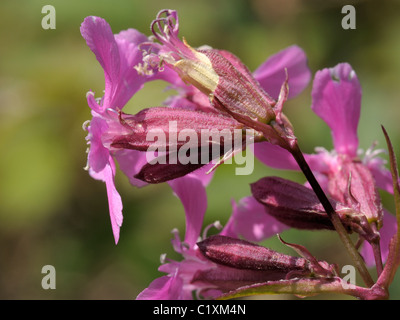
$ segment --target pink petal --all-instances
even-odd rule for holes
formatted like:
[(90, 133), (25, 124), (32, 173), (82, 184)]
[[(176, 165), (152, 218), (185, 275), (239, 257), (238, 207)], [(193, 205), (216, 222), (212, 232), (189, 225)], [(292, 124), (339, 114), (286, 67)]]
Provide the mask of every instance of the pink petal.
[(186, 226), (185, 241), (191, 248), (196, 243), (201, 232), (204, 215), (207, 208), (207, 195), (202, 180), (199, 179), (193, 176), (188, 175), (183, 177), (169, 181), (168, 184), (170, 185), (174, 192), (180, 199), (184, 207), (186, 218)]
[(367, 165), (375, 179), (376, 183), (379, 188), (384, 190), (392, 194), (393, 194), (393, 182), (391, 172), (387, 169), (383, 167), (383, 162), (382, 164), (383, 159), (375, 158), (367, 163)]
[(133, 177), (141, 170), (141, 168), (147, 163), (146, 154), (147, 153), (143, 152), (134, 150), (122, 150), (115, 153), (115, 158), (117, 161), (121, 170), (128, 178), (131, 184), (138, 187), (142, 187), (148, 184), (140, 180)]
[(254, 153), (256, 158), (268, 166), (278, 169), (293, 170), (300, 170), (299, 167), (291, 154), (286, 150), (277, 145), (272, 144), (267, 142), (254, 143)]
[[(119, 80), (120, 66), (120, 59), (118, 47), (110, 26), (104, 19), (93, 16), (89, 16), (84, 19), (80, 29), (81, 33), (87, 44), (94, 54), (104, 70), (105, 78), (105, 93), (112, 93), (116, 84)], [(109, 107), (109, 96), (104, 103)]]
[(175, 277), (167, 276), (163, 276), (156, 279), (149, 285), (149, 287), (144, 290), (137, 296), (136, 300), (176, 300), (180, 297), (183, 284), (181, 278), (174, 276)]
[(253, 74), (254, 76), (259, 82), (266, 92), (276, 99), (278, 98), (281, 87), (286, 77), (285, 68), (287, 69), (289, 80), (289, 99), (297, 95), (302, 91), (303, 91), (308, 84), (311, 78), (311, 73), (308, 67), (306, 55), (300, 47), (294, 45), (287, 48), (268, 58)]
[(187, 84), (182, 83), (182, 87), (176, 87), (180, 95), (171, 96), (167, 98), (164, 104), (172, 108), (182, 108), (190, 110), (194, 110), (203, 111), (209, 113), (219, 113), (210, 104), (209, 97), (201, 92), (195, 87), (186, 85)]
[(88, 163), (90, 168), (96, 172), (101, 172), (108, 163), (109, 157), (109, 150), (104, 147), (101, 140), (102, 133), (108, 128), (106, 121), (96, 116), (94, 116), (90, 122), (88, 139), (90, 140), (90, 147), (88, 157)]
[(314, 80), (312, 92), (312, 108), (314, 112), (328, 124), (332, 131), (334, 145), (337, 152), (341, 154), (346, 154), (352, 157), (356, 157), (358, 145), (357, 128), (360, 115), (361, 101), (361, 88), (357, 76), (348, 63), (342, 63), (331, 69), (324, 69), (317, 72)]
[(139, 44), (148, 40), (146, 36), (133, 29), (125, 30), (114, 36), (108, 23), (102, 18), (92, 16), (86, 18), (81, 26), (81, 32), (91, 50), (92, 50), (104, 70), (105, 76), (105, 94), (103, 100), (103, 104), (104, 108), (122, 109), (127, 102), (143, 85), (147, 81), (151, 80), (151, 77), (138, 74), (134, 67), (142, 62), (143, 54), (139, 48)]
[(143, 84), (151, 79), (151, 77), (137, 74), (139, 73), (133, 68), (140, 63), (142, 63), (143, 53), (139, 48), (139, 44), (149, 40), (145, 35), (134, 29), (129, 29), (121, 32), (115, 36), (115, 40), (118, 46), (120, 57), (120, 66), (118, 82), (114, 92), (110, 101), (110, 107), (117, 107), (121, 110), (133, 95), (143, 87)]
[(215, 170), (209, 173), (208, 174), (209, 170), (215, 165), (211, 162), (210, 163), (199, 169), (193, 172), (188, 175), (197, 179), (201, 182), (204, 187), (208, 186), (208, 185), (211, 181), (215, 172)]
[(109, 163), (105, 166), (103, 170), (99, 172), (95, 172), (92, 170), (89, 171), (90, 174), (94, 179), (103, 181), (106, 185), (109, 207), (110, 216), (113, 234), (114, 236), (115, 242), (117, 245), (119, 238), (120, 229), (123, 220), (122, 209), (123, 208), (122, 203), (121, 197), (116, 189), (114, 181), (115, 171), (115, 165), (113, 160), (111, 156), (109, 158)]
[[(254, 153), (257, 159), (266, 165), (272, 168), (279, 169), (290, 170), (294, 170), (299, 171), (300, 169), (297, 163), (294, 159), (292, 155), (286, 150), (277, 145), (272, 144), (268, 142), (254, 143)], [(305, 159), (312, 170), (316, 172), (327, 172), (329, 169), (329, 154), (322, 152), (315, 154), (304, 154)]]
[(233, 201), (232, 203), (233, 211), (227, 224), (220, 235), (223, 235), (238, 238), (243, 237), (245, 240), (258, 242), (268, 238), (289, 228), (289, 227), (279, 222), (274, 218), (266, 213), (264, 207), (252, 197), (246, 197), (241, 199), (238, 205)]
[(169, 97), (162, 103), (170, 107), (175, 109), (183, 107), (181, 106), (184, 106), (185, 109), (194, 110), (196, 110), (198, 106), (196, 106), (198, 105), (186, 97), (185, 95), (174, 95)]

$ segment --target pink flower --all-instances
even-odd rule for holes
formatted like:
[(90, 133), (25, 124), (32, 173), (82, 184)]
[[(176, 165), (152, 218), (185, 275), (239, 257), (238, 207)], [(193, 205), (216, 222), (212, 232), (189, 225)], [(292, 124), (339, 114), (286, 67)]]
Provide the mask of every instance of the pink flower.
[[(116, 244), (119, 239), (119, 234), (123, 219), (122, 212), (122, 200), (115, 186), (114, 178), (116, 173), (115, 166), (115, 161), (117, 161), (121, 170), (126, 174), (132, 184), (141, 187), (147, 183), (133, 177), (147, 164), (146, 153), (135, 150), (113, 148), (109, 143), (110, 136), (116, 136), (130, 133), (129, 129), (121, 123), (120, 111), (134, 94), (143, 87), (144, 83), (151, 80), (172, 77), (167, 71), (160, 75), (156, 71), (146, 70), (147, 74), (143, 74), (142, 59), (143, 55), (139, 45), (148, 42), (148, 38), (136, 30), (132, 29), (123, 31), (116, 35), (112, 33), (111, 28), (105, 20), (97, 17), (87, 17), (82, 24), (81, 29), (82, 35), (104, 70), (105, 78), (105, 89), (104, 96), (100, 99), (95, 99), (93, 93), (89, 92), (87, 96), (88, 105), (92, 110), (92, 119), (86, 127), (88, 131), (87, 139), (89, 146), (87, 167), (91, 176), (95, 179), (103, 181), (106, 185), (112, 229)], [(191, 192), (190, 188), (194, 184), (193, 180), (204, 189), (209, 182), (212, 175), (206, 175), (202, 169), (196, 173), (192, 173), (181, 179), (169, 182), (181, 200), (186, 210), (193, 201), (193, 194), (204, 200), (198, 193)], [(206, 200), (198, 206), (205, 212)], [(179, 189), (185, 184), (187, 188)]]
[[(86, 17), (81, 26), (81, 33), (87, 44), (94, 54), (104, 70), (105, 80), (105, 89), (104, 96), (99, 100), (94, 98), (94, 94), (90, 91), (87, 96), (88, 105), (92, 110), (92, 119), (87, 127), (88, 133), (87, 139), (90, 146), (88, 154), (88, 169), (91, 176), (106, 183), (112, 229), (116, 244), (119, 239), (119, 230), (122, 224), (122, 200), (116, 189), (114, 181), (115, 173), (115, 154), (103, 145), (102, 136), (110, 127), (118, 125), (117, 111), (122, 109), (130, 98), (140, 89), (148, 78), (139, 75), (134, 68), (142, 59), (142, 53), (137, 47), (141, 43), (149, 39), (134, 29), (127, 30), (115, 35), (106, 21), (97, 17)], [(129, 154), (119, 155), (121, 162), (129, 158), (140, 158), (139, 154), (131, 151)]]
[[(148, 54), (144, 59), (149, 66), (153, 67), (158, 66), (164, 70), (164, 66), (175, 71), (184, 82), (193, 86), (182, 86), (182, 82), (174, 78), (170, 79), (172, 84), (183, 92), (178, 102), (185, 103), (185, 98), (192, 103), (188, 104), (193, 106), (193, 101), (199, 102), (199, 107), (214, 112), (218, 111), (229, 115), (246, 126), (261, 132), (268, 141), (284, 146), (290, 145), (292, 137), (290, 133), (291, 125), (282, 112), (283, 104), (289, 96), (287, 85), (293, 86), (293, 92), (297, 93), (303, 90), (310, 78), (310, 73), (308, 69), (304, 53), (300, 48), (293, 46), (279, 53), (264, 63), (253, 75), (239, 59), (229, 52), (204, 46), (196, 49), (189, 46), (186, 41), (180, 41), (178, 37), (179, 29), (179, 21), (176, 11), (170, 10), (161, 10), (151, 25), (154, 37), (162, 43), (149, 44)], [(278, 100), (269, 94), (270, 90), (272, 94), (277, 96)], [(169, 102), (176, 104), (176, 99)], [(287, 83), (287, 74), (289, 78), (289, 83)], [(281, 81), (278, 88), (277, 81)], [(274, 126), (279, 126), (278, 131)]]
[[(82, 35), (104, 70), (105, 80), (105, 91), (102, 99), (96, 99), (91, 91), (87, 96), (88, 104), (92, 111), (92, 119), (87, 127), (88, 133), (87, 139), (90, 146), (88, 156), (88, 169), (91, 176), (106, 183), (112, 229), (116, 244), (119, 238), (119, 231), (122, 224), (122, 202), (114, 183), (115, 173), (115, 160), (133, 185), (144, 186), (148, 181), (137, 180), (147, 173), (154, 177), (153, 181), (167, 181), (171, 178), (165, 177), (160, 180), (155, 175), (166, 170), (150, 170), (144, 152), (126, 148), (127, 144), (112, 144), (112, 137), (128, 136), (131, 132), (128, 127), (121, 122), (121, 111), (129, 99), (148, 81), (159, 79), (169, 82), (172, 88), (177, 89), (179, 95), (168, 98), (165, 104), (170, 108), (190, 110), (207, 113), (214, 117), (221, 113), (210, 104), (209, 96), (194, 86), (185, 84), (180, 77), (177, 66), (171, 66), (171, 60), (183, 55), (190, 58), (196, 55), (192, 49), (178, 39), (179, 21), (175, 11), (163, 10), (152, 24), (153, 28), (167, 22), (167, 30), (160, 33), (154, 32), (162, 44), (155, 43), (133, 28), (114, 35), (106, 21), (97, 17), (87, 17), (82, 24), (81, 29)], [(286, 79), (285, 68), (289, 76), (289, 84), (292, 88), (290, 97), (303, 90), (311, 77), (304, 52), (296, 46), (292, 46), (271, 57), (256, 70), (253, 77), (239, 60), (228, 52), (219, 51), (222, 56), (235, 66), (238, 72), (246, 76), (256, 91), (263, 92), (258, 82), (273, 96), (267, 100), (273, 103), (281, 92), (281, 85)], [(173, 178), (197, 178), (204, 188), (213, 176), (206, 173), (210, 167), (198, 166), (191, 167), (182, 165), (173, 167), (174, 173)], [(194, 194), (189, 188), (179, 194), (180, 200), (188, 198), (187, 194)], [(163, 68), (158, 65), (163, 58), (167, 67)], [(174, 189), (178, 182), (173, 179), (170, 184)], [(143, 51), (147, 48), (150, 53), (143, 58)], [(225, 111), (221, 116), (228, 117)], [(168, 17), (160, 18), (165, 13)], [(192, 172), (199, 167), (204, 168)], [(183, 202), (184, 207), (188, 206)]]
[[(261, 122), (246, 119), (241, 116), (256, 114), (263, 119), (265, 115), (266, 105), (273, 106), (280, 111), (275, 100), (282, 94), (282, 85), (289, 74), (290, 97), (302, 91), (308, 83), (311, 76), (304, 52), (297, 46), (290, 47), (271, 57), (258, 68), (252, 75), (239, 59), (229, 52), (203, 47), (195, 49), (179, 39), (179, 19), (176, 11), (170, 10), (161, 10), (151, 25), (154, 36), (160, 43), (154, 42), (141, 46), (148, 52), (143, 59), (145, 69), (159, 69), (158, 74), (161, 75), (167, 72), (163, 79), (170, 83), (171, 87), (178, 91), (178, 95), (169, 97), (164, 103), (171, 108), (178, 109), (188, 109), (208, 113), (212, 118), (216, 115), (227, 117), (231, 117), (248, 128), (265, 129), (271, 133), (271, 139), (280, 139), (273, 130)], [(186, 175), (191, 169), (187, 166), (176, 166), (151, 169), (148, 164), (138, 177), (145, 178), (148, 170), (153, 178), (149, 182), (165, 181), (165, 177), (153, 177), (158, 174), (173, 171), (175, 177)], [(221, 109), (221, 105), (228, 105), (233, 111)], [(275, 117), (275, 112), (270, 109), (271, 117)], [(235, 88), (233, 83), (240, 84), (240, 88)], [(220, 105), (221, 99), (226, 99), (225, 103)], [(129, 148), (130, 146), (126, 144), (119, 147)], [(195, 128), (198, 124), (194, 122), (191, 128)], [(233, 99), (238, 92), (237, 100)], [(265, 92), (271, 92), (271, 97)], [(287, 98), (284, 93), (282, 99)], [(194, 165), (193, 170), (199, 168)], [(256, 111), (252, 109), (256, 105)], [(216, 76), (220, 81), (215, 80)], [(224, 88), (228, 88), (226, 92)]]
[[(389, 192), (393, 192), (390, 172), (383, 167), (385, 161), (375, 156), (381, 151), (369, 149), (361, 159), (362, 153), (358, 148), (357, 128), (360, 114), (361, 102), (361, 87), (355, 73), (349, 64), (342, 63), (331, 69), (324, 69), (317, 72), (314, 80), (312, 92), (312, 110), (326, 122), (331, 129), (335, 149), (331, 153), (321, 148), (317, 148), (317, 153), (305, 155), (306, 159), (322, 187), (331, 198), (350, 208), (354, 208), (356, 212), (361, 211), (371, 225), (379, 229), (384, 219), (383, 227), (380, 229), (382, 254), (385, 260), (388, 252), (388, 240), (394, 232), (395, 220), (393, 216), (385, 212), (385, 218), (383, 218), (379, 195), (376, 188), (379, 187)], [(269, 166), (281, 169), (299, 170), (298, 165), (287, 151), (279, 147), (265, 142), (255, 145), (255, 155), (263, 162)], [(369, 265), (373, 264), (372, 255), (369, 244), (364, 244), (362, 252)], [(247, 229), (242, 224), (241, 229)]]

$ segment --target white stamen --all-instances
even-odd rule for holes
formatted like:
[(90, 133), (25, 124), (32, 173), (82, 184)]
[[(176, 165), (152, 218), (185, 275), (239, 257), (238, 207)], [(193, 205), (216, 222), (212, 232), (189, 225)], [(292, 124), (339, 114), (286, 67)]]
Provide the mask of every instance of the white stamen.
[(207, 234), (209, 230), (213, 227), (214, 227), (218, 230), (221, 230), (223, 227), (221, 223), (219, 222), (221, 221), (215, 221), (214, 223), (209, 225), (203, 230), (202, 239), (206, 239), (207, 238)]
[(139, 75), (144, 76), (152, 76), (154, 74), (153, 70), (149, 69), (149, 64), (146, 62), (142, 63), (144, 64), (140, 63), (133, 67), (138, 73)]
[(197, 50), (212, 50), (213, 48), (211, 46), (207, 45), (203, 45), (199, 47), (198, 46)]
[[(85, 167), (83, 168), (85, 171), (89, 171), (90, 167), (89, 164), (89, 160), (87, 157), (87, 161)], [(87, 148), (86, 151), (86, 153), (89, 153), (89, 148)]]
[(164, 253), (160, 255), (160, 263), (163, 264), (166, 262), (166, 257), (167, 255), (168, 254)]
[(94, 92), (90, 91), (89, 90), (86, 94), (86, 98), (90, 97), (89, 96), (89, 95), (94, 96)]
[[(383, 154), (387, 154), (387, 151), (384, 149), (374, 149), (378, 143), (375, 141), (370, 148), (368, 148), (365, 152), (365, 154), (363, 160), (362, 160), (364, 164), (368, 164), (369, 162), (375, 158), (380, 154), (385, 153)], [(385, 164), (388, 162), (384, 159), (381, 159), (383, 164)]]
[(119, 116), (119, 112), (116, 110), (112, 108), (107, 108), (106, 111), (113, 113)]
[(90, 126), (90, 121), (92, 120), (87, 120), (82, 124), (82, 128), (84, 131), (88, 131), (88, 127)]

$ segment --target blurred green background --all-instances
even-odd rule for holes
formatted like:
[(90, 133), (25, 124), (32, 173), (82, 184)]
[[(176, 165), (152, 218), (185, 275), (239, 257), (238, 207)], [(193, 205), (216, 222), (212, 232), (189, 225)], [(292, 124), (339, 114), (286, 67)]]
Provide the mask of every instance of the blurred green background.
[[(359, 127), (360, 147), (366, 149), (375, 141), (385, 147), (380, 125), (384, 124), (392, 138), (396, 151), (400, 155), (399, 103), (400, 57), (400, 1), (282, 0), (278, 1), (242, 0), (163, 1), (159, 0), (97, 1), (14, 1), (2, 0), (0, 6), (0, 176), (0, 299), (132, 299), (156, 277), (161, 275), (157, 270), (161, 252), (178, 259), (170, 246), (171, 230), (177, 227), (184, 235), (184, 214), (182, 206), (166, 184), (137, 189), (131, 186), (122, 174), (117, 174), (117, 186), (124, 202), (124, 221), (118, 246), (114, 244), (109, 218), (105, 184), (90, 178), (84, 168), (86, 164), (86, 143), (82, 123), (91, 118), (85, 97), (86, 92), (93, 89), (99, 97), (104, 87), (103, 71), (80, 34), (79, 27), (85, 16), (95, 15), (106, 18), (115, 33), (133, 27), (149, 35), (149, 24), (160, 9), (169, 8), (179, 10), (181, 33), (193, 47), (205, 44), (234, 52), (252, 71), (270, 55), (292, 44), (300, 45), (307, 54), (312, 72), (344, 62), (352, 63), (363, 88), (362, 114)], [(250, 194), (249, 183), (267, 175), (278, 175), (304, 182), (300, 173), (274, 171), (257, 162), (254, 173), (249, 176), (235, 176), (233, 164), (220, 167), (208, 189), (209, 200), (205, 225), (218, 220), (225, 224), (231, 212), (230, 199), (238, 200)], [(310, 111), (310, 84), (301, 95), (287, 103), (286, 112), (293, 124), (304, 152), (312, 152), (317, 145), (332, 149), (329, 128)], [(328, 232), (300, 232), (291, 230), (283, 233), (284, 240), (307, 246), (318, 258), (344, 264), (349, 263), (335, 234)], [(162, 83), (150, 83), (128, 103), (131, 112), (147, 107), (159, 105), (167, 96)], [(356, 9), (356, 30), (343, 30), (341, 7), (346, 4), (354, 4)], [(49, 4), (56, 8), (56, 30), (45, 30), (41, 28), (42, 7)], [(49, 264), (56, 268), (56, 290), (45, 290), (41, 288), (42, 267)], [(400, 276), (390, 290), (392, 299), (400, 299)], [(294, 254), (274, 239), (264, 242), (274, 249)], [(386, 207), (393, 210), (393, 204), (387, 194), (382, 194)], [(335, 296), (318, 296), (314, 298), (347, 298)]]

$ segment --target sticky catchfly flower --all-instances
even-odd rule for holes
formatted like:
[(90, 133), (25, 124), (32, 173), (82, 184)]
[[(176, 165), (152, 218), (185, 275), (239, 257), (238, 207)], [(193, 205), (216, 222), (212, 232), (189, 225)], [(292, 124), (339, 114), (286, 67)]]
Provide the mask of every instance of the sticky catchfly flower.
[[(122, 202), (120, 196), (115, 187), (114, 178), (116, 173), (115, 162), (115, 155), (103, 145), (102, 136), (109, 128), (118, 124), (118, 116), (117, 111), (122, 109), (128, 101), (149, 79), (139, 75), (134, 68), (142, 59), (142, 53), (138, 48), (139, 44), (148, 40), (146, 36), (132, 29), (114, 35), (110, 27), (106, 21), (98, 17), (86, 17), (81, 26), (81, 34), (103, 68), (105, 79), (105, 89), (103, 97), (95, 100), (94, 93), (90, 92), (87, 95), (88, 104), (92, 111), (92, 119), (86, 127), (88, 131), (87, 139), (89, 146), (87, 167), (91, 176), (95, 179), (105, 182), (108, 196), (111, 222), (116, 244), (119, 238), (119, 230), (122, 224)], [(129, 158), (139, 158), (140, 154), (131, 152)], [(124, 154), (119, 160), (123, 161), (129, 156)]]
[[(381, 206), (381, 202), (377, 187), (392, 192), (390, 172), (383, 167), (384, 161), (376, 156), (378, 152), (367, 151), (366, 155), (362, 159), (358, 146), (357, 130), (361, 105), (361, 86), (355, 73), (349, 64), (343, 63), (333, 68), (318, 71), (314, 80), (312, 92), (312, 110), (327, 123), (331, 129), (335, 149), (331, 153), (322, 148), (317, 148), (317, 154), (306, 154), (305, 157), (322, 187), (332, 199), (353, 210), (362, 214), (370, 227), (377, 232), (380, 228), (381, 242), (387, 238), (386, 233), (393, 234), (394, 220), (390, 213), (385, 213), (385, 223), (383, 224), (384, 211)], [(272, 145), (267, 142), (263, 142), (255, 146), (255, 156), (269, 166), (281, 169), (300, 170), (290, 153), (277, 146)], [(373, 256), (367, 251), (370, 245), (366, 244), (363, 250), (363, 255), (367, 258)], [(381, 245), (383, 256), (387, 255), (387, 244), (383, 243)], [(367, 259), (370, 265), (374, 260)]]
[[(122, 213), (122, 200), (115, 186), (116, 162), (134, 186), (143, 186), (147, 183), (134, 177), (147, 163), (146, 153), (128, 148), (122, 149), (112, 146), (113, 138), (131, 134), (133, 125), (129, 126), (134, 120), (133, 116), (122, 116), (122, 109), (131, 97), (142, 88), (145, 82), (169, 76), (167, 71), (160, 75), (156, 71), (144, 70), (137, 67), (143, 64), (140, 45), (149, 41), (147, 37), (136, 30), (130, 29), (115, 35), (106, 21), (98, 17), (86, 17), (81, 26), (81, 32), (89, 47), (93, 52), (104, 70), (105, 80), (105, 89), (104, 96), (95, 100), (94, 93), (90, 92), (87, 95), (88, 104), (92, 111), (92, 119), (84, 125), (88, 132), (87, 139), (89, 145), (87, 169), (93, 178), (105, 182), (107, 191), (112, 229), (116, 244), (119, 239), (119, 233), (123, 218)], [(205, 212), (206, 206), (206, 199), (202, 196), (205, 188), (211, 177), (206, 175), (202, 170), (195, 174), (188, 174), (185, 180), (174, 180), (170, 185), (182, 202), (184, 207), (187, 211), (195, 197), (202, 200), (198, 207)], [(191, 188), (197, 189), (200, 185), (200, 191), (191, 193)], [(141, 114), (146, 114), (145, 110)], [(136, 127), (140, 127), (139, 122)]]
[[(289, 96), (288, 86), (293, 85), (295, 94), (301, 91), (309, 81), (310, 73), (307, 67), (305, 56), (300, 48), (293, 46), (278, 54), (263, 64), (253, 75), (243, 63), (235, 56), (229, 52), (204, 46), (196, 49), (191, 47), (186, 41), (182, 41), (178, 38), (179, 22), (176, 11), (170, 10), (161, 10), (151, 25), (154, 36), (160, 43), (149, 44), (148, 53), (144, 59), (148, 65), (153, 67), (157, 66), (163, 70), (167, 68), (174, 70), (183, 82), (192, 85), (195, 89), (185, 90), (189, 95), (194, 96), (200, 92), (205, 95), (208, 105), (221, 112), (230, 115), (238, 121), (251, 128), (263, 133), (265, 139), (273, 143), (286, 147), (291, 144), (292, 134), (290, 124), (282, 112), (283, 104)], [(281, 79), (280, 88), (277, 92), (276, 83), (277, 78)], [(271, 91), (276, 96), (277, 100), (267, 93)], [(290, 78), (287, 83), (287, 74)], [(157, 49), (157, 53), (152, 52)], [(180, 81), (171, 81), (177, 83)]]

